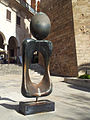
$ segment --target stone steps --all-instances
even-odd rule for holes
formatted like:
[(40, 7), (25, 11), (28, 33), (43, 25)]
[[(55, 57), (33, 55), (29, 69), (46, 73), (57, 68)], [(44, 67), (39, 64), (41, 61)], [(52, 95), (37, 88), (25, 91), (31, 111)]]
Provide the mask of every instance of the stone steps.
[[(0, 75), (14, 74), (18, 74), (16, 75), (22, 74), (22, 66), (14, 64), (0, 64)], [(31, 74), (35, 74), (37, 77), (37, 74), (43, 75), (44, 73), (44, 69), (42, 68), (43, 67), (38, 64), (31, 64), (30, 68)]]
[(21, 66), (14, 64), (0, 64), (0, 75), (13, 74), (22, 74), (22, 66)]

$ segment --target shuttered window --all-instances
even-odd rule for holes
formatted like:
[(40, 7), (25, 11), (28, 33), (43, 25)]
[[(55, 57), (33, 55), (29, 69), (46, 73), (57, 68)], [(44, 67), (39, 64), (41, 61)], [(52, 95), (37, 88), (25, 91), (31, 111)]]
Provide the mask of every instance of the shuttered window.
[(7, 12), (6, 16), (7, 20), (10, 20), (11, 22), (11, 13), (8, 9)]

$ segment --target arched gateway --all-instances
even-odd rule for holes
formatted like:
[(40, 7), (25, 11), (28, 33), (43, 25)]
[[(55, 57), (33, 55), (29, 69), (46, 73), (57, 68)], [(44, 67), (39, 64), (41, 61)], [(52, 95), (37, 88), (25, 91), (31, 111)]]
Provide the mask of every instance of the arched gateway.
[(0, 33), (0, 63), (3, 63), (5, 61), (6, 57), (5, 42), (7, 42), (4, 40), (6, 40), (4, 35), (1, 31)]
[(4, 43), (3, 45), (4, 41), (4, 40), (1, 34), (0, 35), (0, 48), (3, 49), (4, 49)]
[(13, 36), (11, 37), (10, 38), (8, 44), (8, 62), (11, 63), (15, 63), (17, 60), (17, 47), (18, 47), (16, 38)]
[(6, 43), (6, 39), (3, 33), (0, 31), (0, 48), (3, 49), (5, 48), (4, 45)]

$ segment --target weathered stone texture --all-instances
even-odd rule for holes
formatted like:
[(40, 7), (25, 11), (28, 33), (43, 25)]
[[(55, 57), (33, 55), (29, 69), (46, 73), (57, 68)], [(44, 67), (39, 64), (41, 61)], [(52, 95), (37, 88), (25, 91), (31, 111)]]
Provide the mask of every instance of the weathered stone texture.
[(77, 67), (76, 52), (75, 39), (74, 35), (73, 18), (72, 8), (72, 4), (71, 0), (41, 0), (41, 11), (45, 12), (49, 17), (51, 21), (52, 27), (51, 32), (46, 40), (47, 39), (52, 41), (53, 43), (53, 53), (52, 55), (50, 68), (51, 72), (52, 73), (56, 75), (71, 76), (77, 76)]
[(79, 68), (82, 66), (85, 66), (90, 65), (90, 1), (88, 0), (72, 0), (73, 11), (74, 23), (75, 38), (76, 44), (77, 61)]

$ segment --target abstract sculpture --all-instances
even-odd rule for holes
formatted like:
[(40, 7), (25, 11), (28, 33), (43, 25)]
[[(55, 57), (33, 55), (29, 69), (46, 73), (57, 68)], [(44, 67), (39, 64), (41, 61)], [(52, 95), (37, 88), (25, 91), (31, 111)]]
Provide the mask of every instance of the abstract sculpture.
[[(52, 42), (50, 41), (44, 40), (42, 39), (46, 38), (50, 31), (51, 25), (50, 21), (48, 17), (45, 13), (39, 12), (41, 13), (38, 13), (34, 16), (32, 17), (30, 25), (30, 29), (32, 34), (37, 40), (33, 39), (25, 39), (22, 44), (22, 52), (23, 68), (23, 73), (22, 84), (21, 91), (23, 95), (23, 96), (28, 97), (34, 97), (36, 98), (36, 102), (35, 105), (39, 104), (38, 103), (38, 102), (43, 105), (43, 103), (42, 101), (38, 101), (38, 97), (46, 96), (50, 94), (52, 91), (52, 84), (50, 80), (49, 67), (50, 57), (52, 53)], [(30, 78), (29, 71), (29, 67), (30, 69), (31, 62), (33, 55), (33, 54), (36, 50), (37, 51), (41, 53), (44, 59), (45, 71), (45, 73), (42, 80), (37, 84), (32, 82)], [(49, 105), (50, 111), (51, 111), (55, 110), (53, 109), (55, 108), (51, 106), (55, 103), (47, 101), (45, 102), (47, 103), (43, 102), (48, 105)], [(22, 113), (25, 114), (31, 114), (35, 112), (34, 110), (34, 112), (30, 112), (31, 106), (32, 106), (31, 104), (27, 112), (25, 113), (25, 111)], [(23, 111), (22, 108), (23, 110), (23, 102), (20, 102), (20, 111)], [(39, 112), (43, 111), (41, 110), (37, 110), (36, 113)], [(49, 111), (49, 110), (44, 109), (44, 111)], [(35, 109), (39, 109), (37, 108), (39, 107), (35, 108)], [(25, 104), (24, 105), (25, 107)]]

